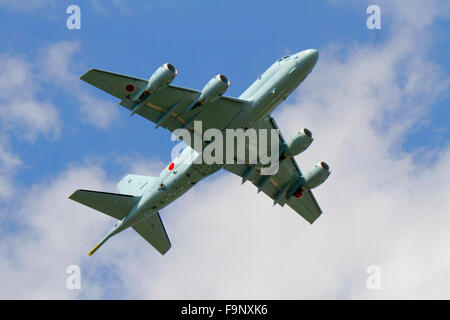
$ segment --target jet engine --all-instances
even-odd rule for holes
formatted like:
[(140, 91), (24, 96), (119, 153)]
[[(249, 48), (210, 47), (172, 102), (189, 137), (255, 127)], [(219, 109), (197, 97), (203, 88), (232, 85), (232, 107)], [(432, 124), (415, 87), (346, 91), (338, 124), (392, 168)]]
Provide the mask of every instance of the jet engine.
[(324, 162), (321, 162), (312, 167), (304, 176), (305, 180), (305, 184), (308, 189), (312, 189), (317, 187), (323, 183), (328, 177), (330, 174), (330, 169), (328, 165)]
[(318, 187), (320, 185), (327, 179), (331, 172), (329, 166), (325, 162), (321, 162), (312, 167), (304, 176), (304, 180), (302, 179), (292, 186), (290, 188), (287, 192), (286, 195), (287, 198), (294, 196), (298, 198), (302, 196), (302, 192)]
[(177, 69), (173, 65), (169, 63), (165, 63), (165, 64), (158, 68), (153, 74), (150, 78), (147, 87), (148, 93), (153, 93), (169, 85), (174, 79), (178, 73)]
[(312, 134), (310, 130), (306, 128), (304, 128), (298, 132), (287, 144), (287, 146), (286, 150), (283, 154), (284, 158), (289, 158), (297, 155), (301, 153), (307, 149), (313, 141), (314, 139)]
[[(148, 82), (147, 86), (143, 87), (134, 97), (133, 100), (139, 102), (143, 99), (149, 95), (154, 93), (163, 88), (167, 86), (171, 83), (178, 73), (177, 69), (170, 63), (166, 63), (160, 67), (153, 73)], [(136, 113), (134, 110), (132, 114)]]
[(213, 101), (223, 95), (230, 85), (230, 82), (227, 77), (221, 74), (218, 74), (209, 81), (202, 90), (199, 100), (200, 104), (205, 104)]

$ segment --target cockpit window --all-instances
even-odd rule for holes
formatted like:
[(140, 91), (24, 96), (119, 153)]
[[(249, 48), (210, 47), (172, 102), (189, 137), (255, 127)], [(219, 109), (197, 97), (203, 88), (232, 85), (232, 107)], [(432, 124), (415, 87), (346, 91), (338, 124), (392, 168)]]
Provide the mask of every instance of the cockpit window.
[(280, 62), (289, 58), (291, 56), (288, 55), (286, 56), (285, 56), (279, 59), (278, 62)]

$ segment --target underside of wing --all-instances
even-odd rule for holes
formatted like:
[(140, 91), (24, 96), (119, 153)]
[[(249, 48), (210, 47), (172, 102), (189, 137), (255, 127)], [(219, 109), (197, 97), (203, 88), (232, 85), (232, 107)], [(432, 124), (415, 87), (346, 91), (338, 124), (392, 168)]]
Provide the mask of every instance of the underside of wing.
[(311, 190), (303, 193), (303, 195), (299, 198), (293, 197), (295, 196), (289, 198), (286, 203), (294, 210), (298, 213), (310, 223), (312, 224), (322, 213), (322, 211), (317, 202)]
[[(221, 97), (210, 103), (203, 105), (194, 108), (192, 105), (200, 95), (200, 91), (170, 85), (149, 97), (145, 104), (137, 113), (141, 116), (153, 122), (159, 127), (166, 128), (172, 132), (177, 129), (182, 128), (193, 130), (193, 121), (202, 121), (202, 132), (212, 127), (222, 131), (231, 123), (242, 110), (246, 102), (242, 100), (226, 97)], [(119, 104), (132, 111), (137, 103), (130, 99), (124, 99)]]
[[(261, 175), (260, 168), (245, 164), (228, 164), (223, 168), (243, 178), (243, 182), (250, 181), (256, 186), (258, 190), (263, 192), (274, 200), (274, 205), (277, 204), (283, 206), (287, 204), (311, 224), (321, 215), (322, 211), (310, 190), (303, 193), (301, 197), (297, 198), (292, 195), (288, 200), (286, 197), (287, 190), (293, 181), (296, 181), (303, 176), (294, 158), (288, 158), (280, 161), (277, 173), (273, 175)], [(259, 124), (259, 128), (274, 129), (279, 129), (273, 118), (267, 118)], [(285, 143), (285, 139), (279, 131), (280, 143)]]
[(80, 79), (110, 94), (120, 99), (126, 99), (127, 96), (131, 96), (135, 92), (136, 92), (147, 84), (147, 80), (137, 78), (129, 76), (96, 69), (91, 69), (83, 75)]

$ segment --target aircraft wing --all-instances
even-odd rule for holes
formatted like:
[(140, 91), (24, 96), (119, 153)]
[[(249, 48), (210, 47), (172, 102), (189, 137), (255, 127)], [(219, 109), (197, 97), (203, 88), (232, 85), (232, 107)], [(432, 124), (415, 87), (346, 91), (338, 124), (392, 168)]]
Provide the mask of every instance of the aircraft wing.
[(132, 226), (132, 228), (148, 242), (158, 251), (163, 255), (171, 248), (171, 244), (166, 232), (163, 224), (160, 217), (159, 213), (157, 213)]
[[(253, 172), (249, 173), (250, 165), (244, 164), (228, 164), (224, 166), (225, 169), (251, 182), (257, 187), (259, 191), (262, 191), (274, 200), (274, 205), (278, 203), (282, 206), (287, 204), (311, 224), (321, 215), (322, 211), (319, 206), (311, 191), (304, 192), (300, 199), (293, 196), (286, 200), (285, 196), (286, 190), (289, 185), (294, 179), (298, 179), (302, 174), (295, 159), (289, 158), (281, 161), (277, 174), (273, 175), (260, 175), (260, 169), (256, 168)], [(279, 129), (273, 118), (268, 118), (260, 123), (258, 128), (273, 129)], [(280, 143), (285, 143), (285, 139), (279, 131)]]
[[(202, 131), (212, 128), (223, 130), (232, 122), (243, 109), (246, 102), (245, 100), (223, 96), (212, 102), (192, 109), (190, 108), (201, 92), (197, 90), (170, 85), (153, 94), (146, 100), (144, 105), (135, 112), (145, 118), (155, 123), (157, 127), (161, 127), (166, 128), (172, 132), (179, 128), (192, 129), (193, 121), (202, 121)], [(131, 84), (134, 88), (133, 92), (137, 92), (142, 88), (147, 85), (148, 81), (146, 80), (95, 69), (91, 69), (81, 77), (81, 79), (98, 88), (120, 99), (120, 104), (131, 111), (135, 109), (137, 102), (133, 101), (129, 91), (127, 92), (126, 87)]]

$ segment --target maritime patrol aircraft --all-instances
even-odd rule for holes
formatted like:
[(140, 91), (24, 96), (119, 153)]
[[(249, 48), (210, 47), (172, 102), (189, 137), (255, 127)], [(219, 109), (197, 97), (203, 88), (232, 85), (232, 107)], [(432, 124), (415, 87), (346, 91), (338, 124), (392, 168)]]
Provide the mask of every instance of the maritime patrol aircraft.
[[(324, 182), (330, 174), (330, 167), (324, 162), (320, 162), (303, 175), (294, 157), (304, 151), (312, 142), (314, 138), (310, 130), (304, 128), (288, 141), (279, 133), (279, 168), (275, 175), (261, 175), (261, 165), (248, 163), (216, 164), (196, 163), (195, 158), (201, 155), (202, 150), (196, 150), (194, 146), (190, 145), (156, 177), (128, 174), (116, 185), (120, 193), (113, 193), (85, 190), (77, 190), (69, 198), (110, 216), (118, 220), (112, 229), (89, 253), (90, 256), (111, 237), (126, 229), (131, 227), (163, 255), (172, 247), (160, 217), (159, 211), (181, 196), (198, 182), (222, 168), (242, 178), (242, 183), (249, 181), (256, 186), (258, 192), (262, 191), (282, 207), (286, 204), (310, 223), (314, 222), (322, 212), (311, 190)], [(273, 63), (254, 83), (237, 98), (228, 97), (223, 95), (231, 83), (222, 73), (212, 78), (201, 91), (170, 85), (179, 72), (172, 64), (167, 63), (158, 68), (148, 80), (95, 69), (91, 69), (80, 78), (86, 82), (120, 99), (120, 105), (130, 110), (130, 115), (137, 114), (172, 132), (181, 128), (192, 131), (194, 121), (201, 121), (203, 132), (211, 127), (223, 131), (229, 128), (279, 129), (270, 113), (306, 78), (318, 60), (318, 50), (309, 49), (282, 58)]]

